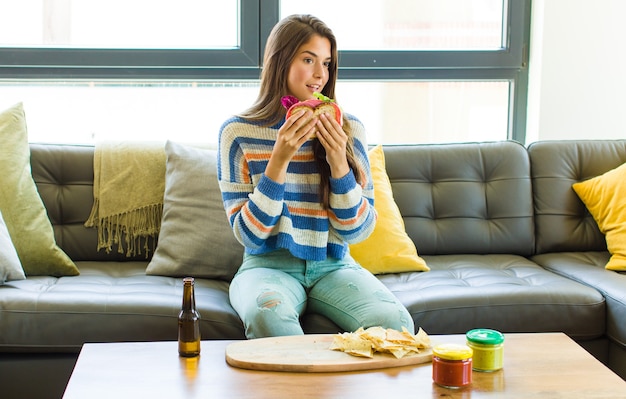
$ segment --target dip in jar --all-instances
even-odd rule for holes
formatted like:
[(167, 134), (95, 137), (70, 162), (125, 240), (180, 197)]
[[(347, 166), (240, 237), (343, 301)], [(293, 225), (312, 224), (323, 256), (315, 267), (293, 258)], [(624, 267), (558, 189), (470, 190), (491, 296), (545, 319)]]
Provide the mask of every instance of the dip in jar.
[(432, 372), (433, 380), (436, 384), (446, 388), (462, 388), (469, 385), (472, 381), (472, 349), (465, 345), (451, 344), (442, 344), (433, 347)]
[(473, 329), (466, 333), (467, 344), (473, 351), (473, 370), (477, 371), (490, 372), (496, 371), (503, 368), (504, 335), (498, 331), (490, 329)]

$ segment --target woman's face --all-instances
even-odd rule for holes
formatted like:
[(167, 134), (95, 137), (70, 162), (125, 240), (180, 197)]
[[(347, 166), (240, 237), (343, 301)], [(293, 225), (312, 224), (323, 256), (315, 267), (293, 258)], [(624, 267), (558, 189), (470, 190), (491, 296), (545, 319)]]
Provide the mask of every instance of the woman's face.
[(331, 45), (328, 39), (315, 34), (309, 41), (300, 46), (290, 66), (288, 76), (288, 86), (289, 94), (295, 96), (301, 101), (313, 98), (312, 92), (321, 92), (328, 81), (329, 77), (329, 67), (331, 60)]

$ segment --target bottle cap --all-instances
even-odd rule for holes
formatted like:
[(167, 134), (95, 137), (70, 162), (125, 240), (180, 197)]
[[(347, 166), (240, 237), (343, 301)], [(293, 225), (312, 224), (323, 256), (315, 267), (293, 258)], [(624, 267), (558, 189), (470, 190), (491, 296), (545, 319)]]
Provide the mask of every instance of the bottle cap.
[(441, 344), (433, 347), (433, 355), (443, 359), (450, 360), (463, 360), (468, 359), (472, 357), (473, 353), (472, 349), (465, 345), (453, 344)]
[(487, 345), (496, 345), (501, 344), (504, 340), (504, 335), (500, 332), (496, 330), (488, 329), (474, 329), (466, 332), (466, 339), (470, 342), (478, 344)]

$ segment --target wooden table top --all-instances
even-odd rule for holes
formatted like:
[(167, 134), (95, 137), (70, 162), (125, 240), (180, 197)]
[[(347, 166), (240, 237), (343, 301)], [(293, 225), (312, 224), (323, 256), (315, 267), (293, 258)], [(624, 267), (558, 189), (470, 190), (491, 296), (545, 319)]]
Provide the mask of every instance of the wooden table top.
[[(375, 398), (379, 399), (430, 398), (569, 398), (626, 398), (626, 382), (606, 367), (568, 337), (560, 333), (542, 334), (505, 334), (504, 369), (493, 373), (474, 372), (472, 386), (456, 390), (439, 387), (432, 382), (432, 363), (378, 370), (332, 373), (296, 373), (247, 370), (230, 367), (225, 360), (225, 348), (231, 341), (202, 341), (201, 354), (198, 358), (179, 358), (176, 342), (84, 344), (82, 350), (65, 392), (64, 399), (105, 398), (252, 398), (256, 399), (305, 398)], [(464, 343), (464, 335), (430, 336), (434, 344), (449, 342)]]

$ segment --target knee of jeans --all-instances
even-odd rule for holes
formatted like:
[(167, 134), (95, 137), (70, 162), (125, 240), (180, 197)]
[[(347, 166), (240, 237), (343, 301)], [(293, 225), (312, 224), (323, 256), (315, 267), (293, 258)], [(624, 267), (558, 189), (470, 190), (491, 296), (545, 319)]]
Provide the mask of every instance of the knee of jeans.
[(258, 309), (263, 310), (275, 310), (277, 306), (283, 302), (283, 298), (281, 294), (275, 291), (266, 291), (262, 293), (257, 297), (257, 305)]
[(383, 299), (387, 295), (375, 293), (375, 296), (379, 297), (379, 301), (377, 308), (377, 312), (373, 312), (367, 315), (373, 319), (368, 320), (369, 324), (374, 325), (380, 325), (388, 328), (392, 328), (399, 331), (404, 327), (412, 333), (414, 333), (414, 322), (409, 311), (397, 300), (392, 300), (389, 298)]

